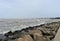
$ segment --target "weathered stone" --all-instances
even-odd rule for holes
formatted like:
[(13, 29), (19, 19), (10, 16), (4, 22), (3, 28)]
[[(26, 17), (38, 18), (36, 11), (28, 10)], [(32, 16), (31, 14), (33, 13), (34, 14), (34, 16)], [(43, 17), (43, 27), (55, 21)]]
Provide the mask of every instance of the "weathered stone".
[(43, 36), (41, 31), (39, 30), (32, 30), (28, 33), (33, 36), (33, 40), (36, 41), (43, 41)]
[(24, 36), (14, 40), (15, 41), (33, 41), (33, 40), (30, 35), (24, 35)]

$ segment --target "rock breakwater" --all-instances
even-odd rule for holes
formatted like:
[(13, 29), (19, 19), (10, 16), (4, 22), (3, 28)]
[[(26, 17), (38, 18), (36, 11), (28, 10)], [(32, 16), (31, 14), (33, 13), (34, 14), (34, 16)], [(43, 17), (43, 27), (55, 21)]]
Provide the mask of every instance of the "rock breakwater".
[(31, 27), (32, 26), (22, 29), (23, 30), (19, 30), (13, 31), (15, 32), (9, 31), (9, 32), (4, 34), (5, 38), (4, 39), (0, 39), (0, 41), (53, 41), (58, 30), (60, 26), (60, 22), (53, 22), (51, 23), (50, 23), (39, 25)]

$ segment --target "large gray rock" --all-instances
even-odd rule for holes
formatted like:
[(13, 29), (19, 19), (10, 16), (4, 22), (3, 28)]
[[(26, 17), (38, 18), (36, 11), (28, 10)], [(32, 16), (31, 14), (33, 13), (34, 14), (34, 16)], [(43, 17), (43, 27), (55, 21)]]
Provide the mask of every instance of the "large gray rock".
[(0, 41), (4, 41), (7, 40), (7, 37), (2, 34), (0, 34)]

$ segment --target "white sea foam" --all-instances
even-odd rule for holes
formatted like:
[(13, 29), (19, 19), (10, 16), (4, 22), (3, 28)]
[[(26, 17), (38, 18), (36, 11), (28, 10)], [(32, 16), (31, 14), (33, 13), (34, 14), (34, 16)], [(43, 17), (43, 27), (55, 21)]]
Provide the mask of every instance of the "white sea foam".
[[(4, 34), (10, 31), (14, 32), (14, 31), (23, 29), (24, 28), (31, 26), (37, 26), (35, 25), (45, 24), (43, 22), (39, 24), (37, 24), (26, 26), (27, 25), (22, 25), (19, 27), (20, 26), (16, 26), (12, 28), (9, 28), (11, 29), (4, 31), (6, 30), (2, 30), (1, 29), (0, 34)], [(8, 29), (8, 28), (7, 27), (7, 29)]]

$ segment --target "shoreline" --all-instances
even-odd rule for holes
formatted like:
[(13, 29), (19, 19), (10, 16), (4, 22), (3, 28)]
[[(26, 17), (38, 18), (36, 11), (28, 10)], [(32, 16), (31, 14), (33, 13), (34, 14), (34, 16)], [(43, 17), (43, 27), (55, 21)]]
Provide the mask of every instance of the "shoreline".
[[(20, 30), (17, 30), (13, 32), (12, 31), (9, 31), (9, 32), (4, 34), (7, 37), (8, 36), (8, 39), (12, 40), (13, 39), (15, 40), (15, 39), (19, 39), (19, 36), (22, 36), (23, 37), (25, 34), (26, 36), (29, 35), (31, 37), (30, 34), (32, 34), (33, 35), (33, 33), (36, 33), (39, 34), (40, 32), (40, 31), (42, 36), (41, 37), (43, 37), (42, 39), (44, 40), (44, 37), (46, 37), (46, 39), (45, 40), (47, 40), (50, 41), (50, 38), (51, 38), (51, 40), (55, 38), (55, 35), (56, 35), (57, 31), (59, 29), (60, 21), (59, 22), (52, 22), (52, 23), (41, 24), (41, 25), (32, 26), (32, 27), (31, 26)], [(52, 26), (53, 28), (49, 27)], [(57, 26), (58, 28), (55, 27)], [(34, 32), (32, 33), (32, 31)], [(37, 32), (35, 32), (36, 30)], [(37, 33), (38, 31), (39, 33)], [(48, 39), (47, 36), (48, 36)], [(54, 26), (54, 25), (56, 25)], [(55, 30), (55, 29), (57, 29)], [(51, 33), (51, 32), (53, 32)], [(28, 34), (28, 33), (30, 33)], [(51, 35), (53, 35), (51, 36)], [(52, 25), (53, 25), (53, 26)], [(11, 36), (12, 35), (12, 36)], [(17, 35), (17, 36), (16, 35)], [(50, 36), (50, 37), (49, 37)], [(21, 38), (21, 37), (20, 37)], [(23, 39), (23, 38), (22, 39)], [(8, 41), (9, 41), (9, 40)]]

